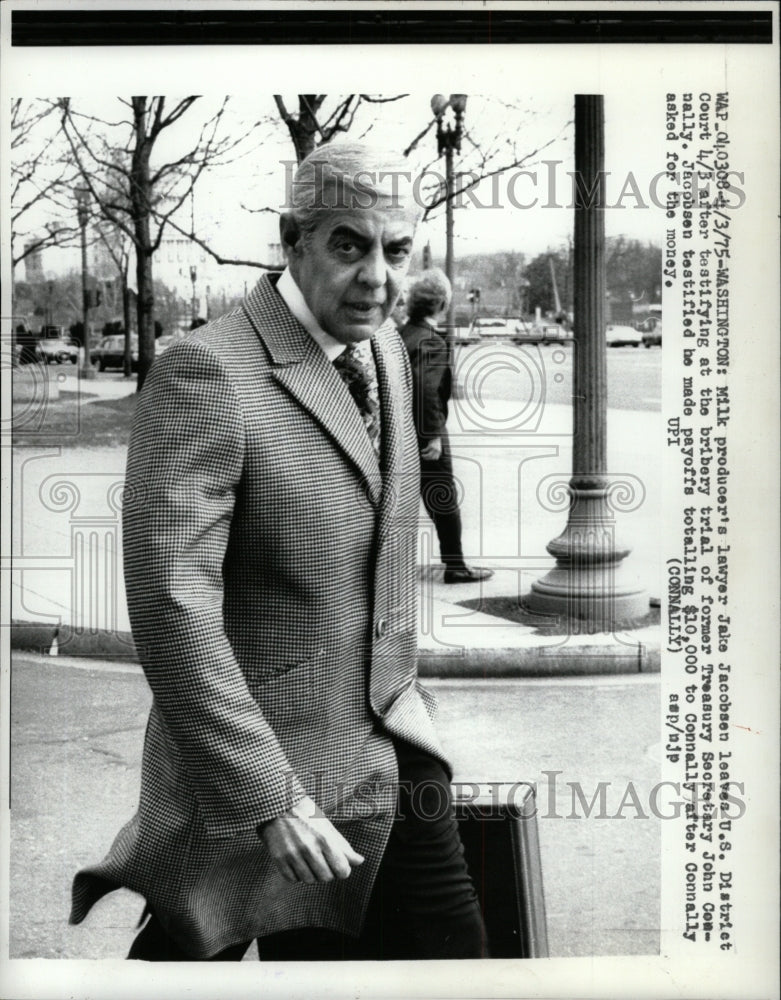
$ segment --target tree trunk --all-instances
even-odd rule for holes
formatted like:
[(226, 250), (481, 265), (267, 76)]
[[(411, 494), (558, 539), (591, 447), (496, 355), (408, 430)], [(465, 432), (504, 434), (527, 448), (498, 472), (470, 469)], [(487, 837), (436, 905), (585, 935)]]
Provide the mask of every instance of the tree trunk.
[(146, 376), (154, 360), (155, 352), (154, 319), (154, 300), (152, 280), (152, 254), (138, 250), (137, 257), (136, 275), (138, 292), (137, 297), (138, 356), (137, 390), (141, 390)]
[(299, 95), (299, 115), (298, 120), (291, 120), (288, 124), (289, 129), (295, 148), (297, 160), (299, 164), (315, 149), (318, 130), (318, 124), (316, 114), (322, 102), (322, 97), (319, 101), (317, 95)]
[(130, 175), (130, 189), (136, 253), (138, 342), (138, 372), (137, 387), (140, 392), (155, 355), (154, 316), (154, 295), (152, 281), (152, 251), (150, 231), (150, 212), (151, 190), (149, 164), (151, 148), (147, 133), (147, 97), (133, 97), (132, 101), (134, 117), (135, 146), (133, 150)]
[(130, 377), (132, 373), (132, 339), (130, 319), (130, 297), (127, 278), (127, 262), (120, 272), (120, 277), (122, 293), (123, 325), (125, 333), (125, 343), (124, 348), (123, 371), (125, 377)]

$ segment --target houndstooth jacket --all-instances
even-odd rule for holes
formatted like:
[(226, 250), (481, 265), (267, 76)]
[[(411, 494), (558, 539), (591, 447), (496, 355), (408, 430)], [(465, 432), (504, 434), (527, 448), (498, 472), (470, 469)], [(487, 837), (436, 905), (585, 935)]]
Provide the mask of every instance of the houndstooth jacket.
[[(71, 923), (79, 923), (102, 895), (122, 885), (142, 894), (174, 938), (196, 958), (208, 957), (232, 944), (286, 929), (317, 925), (357, 935), (392, 823), (398, 774), (390, 736), (402, 737), (447, 762), (433, 727), (434, 699), (417, 681), (415, 573), (419, 495), (417, 444), (410, 403), (410, 374), (405, 349), (389, 323), (372, 337), (381, 401), (383, 460), (380, 468), (357, 409), (330, 361), (292, 315), (266, 275), (238, 310), (196, 331), (158, 358), (140, 395), (129, 451), (123, 515), (126, 588), (133, 634), (154, 699), (145, 737), (139, 810), (118, 834), (105, 860), (76, 874)], [(310, 795), (366, 860), (344, 881), (293, 885), (282, 878), (256, 835), (257, 824), (281, 814), (306, 794)]]

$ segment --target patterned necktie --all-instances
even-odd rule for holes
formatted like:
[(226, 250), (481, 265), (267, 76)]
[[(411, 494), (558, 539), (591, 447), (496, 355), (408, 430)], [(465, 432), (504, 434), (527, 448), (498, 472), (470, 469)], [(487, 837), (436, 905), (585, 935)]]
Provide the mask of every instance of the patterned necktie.
[(368, 343), (365, 345), (351, 344), (334, 360), (333, 365), (349, 390), (363, 419), (366, 430), (376, 455), (380, 457), (381, 438), (379, 393), (373, 356)]

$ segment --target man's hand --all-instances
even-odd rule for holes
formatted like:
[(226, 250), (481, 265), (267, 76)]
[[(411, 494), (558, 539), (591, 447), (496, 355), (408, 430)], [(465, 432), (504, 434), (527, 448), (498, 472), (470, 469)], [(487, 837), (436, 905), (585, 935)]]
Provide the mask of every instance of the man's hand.
[(436, 461), (441, 457), (442, 451), (442, 441), (441, 437), (434, 437), (421, 450), (420, 455), (423, 460), (430, 461)]
[(260, 837), (283, 875), (287, 880), (311, 883), (349, 877), (352, 869), (363, 863), (364, 858), (356, 852), (310, 798), (306, 797), (281, 816), (267, 823), (260, 831)]

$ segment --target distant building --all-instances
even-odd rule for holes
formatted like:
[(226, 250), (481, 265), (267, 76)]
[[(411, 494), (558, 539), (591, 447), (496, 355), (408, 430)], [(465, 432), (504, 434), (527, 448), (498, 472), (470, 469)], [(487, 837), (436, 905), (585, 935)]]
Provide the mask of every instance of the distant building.
[(117, 265), (110, 252), (102, 240), (98, 239), (91, 247), (91, 263), (88, 267), (89, 273), (100, 281), (104, 281), (113, 280), (117, 274)]
[(194, 310), (197, 318), (207, 318), (206, 288), (215, 293), (220, 282), (220, 267), (209, 254), (197, 244), (171, 229), (167, 229), (154, 260), (154, 279), (162, 283), (182, 301), (184, 311), (189, 314)]
[[(225, 295), (233, 295), (254, 284), (260, 272), (256, 269), (229, 265), (221, 265), (202, 247), (169, 227), (165, 232), (153, 264), (154, 280), (162, 283), (181, 301), (182, 315), (192, 319), (192, 312), (196, 313), (195, 318), (210, 319), (210, 300), (218, 314)], [(265, 262), (282, 269), (286, 265), (281, 243), (268, 243)]]
[(35, 246), (35, 241), (30, 241), (25, 244), (25, 248), (26, 256), (24, 257), (25, 273), (25, 279), (29, 284), (33, 284), (45, 281), (42, 263), (42, 251), (40, 247), (28, 253), (28, 249)]

